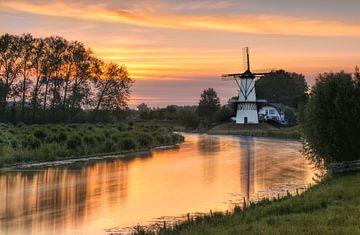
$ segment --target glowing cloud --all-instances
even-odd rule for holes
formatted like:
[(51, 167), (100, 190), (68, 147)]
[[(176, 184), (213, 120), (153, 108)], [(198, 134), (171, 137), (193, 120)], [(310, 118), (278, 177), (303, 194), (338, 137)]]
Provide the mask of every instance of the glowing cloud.
[(292, 35), (315, 36), (360, 36), (360, 24), (349, 24), (338, 21), (329, 21), (288, 17), (272, 15), (246, 15), (229, 17), (223, 16), (189, 16), (167, 15), (164, 13), (145, 12), (137, 10), (111, 9), (104, 5), (84, 5), (65, 3), (34, 3), (19, 1), (8, 1), (0, 3), (1, 10), (18, 11), (36, 14), (61, 17), (69, 17), (84, 20), (102, 21), (116, 23), (124, 23), (149, 27), (154, 27), (175, 29), (182, 30), (211, 30), (235, 32), (263, 34)]

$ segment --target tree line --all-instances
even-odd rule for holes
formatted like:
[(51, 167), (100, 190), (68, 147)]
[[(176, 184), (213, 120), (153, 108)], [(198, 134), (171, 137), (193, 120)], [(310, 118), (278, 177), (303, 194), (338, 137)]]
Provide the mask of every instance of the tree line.
[(81, 115), (88, 115), (108, 111), (120, 110), (127, 106), (133, 81), (128, 74), (126, 67), (111, 62), (107, 63), (96, 57), (93, 52), (82, 43), (77, 41), (70, 41), (58, 36), (39, 38), (34, 37), (30, 34), (16, 35), (5, 34), (0, 36), (0, 122), (16, 122), (20, 121), (28, 123), (47, 122), (72, 122)]

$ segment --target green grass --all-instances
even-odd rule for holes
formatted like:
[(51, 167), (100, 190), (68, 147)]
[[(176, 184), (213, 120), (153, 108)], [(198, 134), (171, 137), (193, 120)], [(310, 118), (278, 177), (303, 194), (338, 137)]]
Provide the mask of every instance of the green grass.
[[(327, 179), (298, 196), (287, 196), (278, 200), (271, 200), (265, 199), (243, 210), (239, 208), (235, 208), (234, 212), (228, 215), (220, 212), (212, 215), (201, 216), (179, 224), (172, 228), (162, 229), (157, 233), (164, 234), (252, 234), (360, 234), (360, 173), (350, 173), (345, 175), (341, 175)], [(140, 228), (136, 234), (153, 234), (154, 232), (144, 230)]]
[(300, 131), (298, 126), (287, 128), (277, 128), (272, 126), (268, 124), (256, 124), (240, 125), (233, 123), (226, 123), (215, 127), (207, 131), (208, 134), (229, 135), (241, 135), (245, 136), (264, 137), (268, 137), (288, 139), (300, 139), (301, 136)]
[(143, 150), (157, 146), (174, 144), (183, 141), (183, 137), (181, 135), (174, 133), (174, 128), (168, 125), (163, 126), (151, 123), (129, 123), (107, 124), (56, 124), (34, 125), (20, 125), (16, 126), (12, 125), (0, 124), (0, 166), (9, 165), (17, 163), (30, 162), (51, 161), (103, 153), (124, 152)]

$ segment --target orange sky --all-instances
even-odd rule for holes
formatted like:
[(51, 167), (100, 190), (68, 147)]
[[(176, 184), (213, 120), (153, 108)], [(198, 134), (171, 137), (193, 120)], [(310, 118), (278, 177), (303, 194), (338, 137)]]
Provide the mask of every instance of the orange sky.
[(242, 68), (241, 48), (247, 46), (251, 47), (251, 63), (253, 68), (280, 68), (305, 74), (310, 84), (318, 73), (340, 70), (352, 71), (356, 64), (360, 64), (360, 17), (356, 9), (360, 9), (360, 2), (355, 0), (339, 1), (332, 0), (304, 1), (272, 0), (265, 1), (257, 0), (218, 0), (180, 1), (170, 0), (94, 1), (76, 1), (72, 0), (62, 1), (12, 1), (0, 0), (0, 32), (18, 34), (29, 32), (36, 36), (60, 35), (70, 40), (80, 40), (93, 49), (96, 54), (105, 60), (111, 60), (127, 66), (132, 77), (136, 79), (131, 100), (132, 107), (144, 101), (152, 106), (164, 106), (168, 104), (197, 104), (201, 90), (212, 86), (218, 91), (223, 103), (230, 97), (237, 93), (233, 83), (220, 81), (221, 73), (240, 72)]

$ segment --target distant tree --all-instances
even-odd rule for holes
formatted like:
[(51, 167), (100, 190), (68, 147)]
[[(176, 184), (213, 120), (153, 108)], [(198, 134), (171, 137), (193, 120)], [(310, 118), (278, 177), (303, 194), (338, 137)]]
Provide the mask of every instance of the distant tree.
[(0, 108), (2, 111), (6, 111), (8, 101), (10, 93), (11, 93), (13, 88), (16, 84), (17, 79), (21, 71), (22, 65), (20, 59), (21, 59), (20, 52), (19, 47), (20, 49), (19, 37), (7, 34), (5, 34), (0, 37), (0, 77), (2, 81), (2, 89), (0, 92)]
[(196, 108), (194, 107), (185, 107), (181, 109), (180, 108), (178, 115), (178, 117), (182, 125), (184, 125), (186, 129), (195, 129), (198, 127), (199, 123), (199, 117), (196, 112)]
[(21, 111), (22, 117), (24, 117), (25, 111), (25, 104), (27, 95), (30, 85), (32, 81), (29, 79), (30, 71), (31, 73), (34, 46), (34, 41), (35, 41), (31, 34), (25, 34), (20, 37), (20, 55), (22, 58), (22, 72), (21, 72), (23, 77), (21, 87), (22, 98), (21, 107)]
[(353, 75), (355, 82), (356, 80), (359, 84), (360, 82), (360, 70), (358, 66), (356, 66), (355, 68), (354, 77)]
[(304, 75), (295, 73), (290, 73), (283, 70), (278, 70), (262, 77), (255, 82), (256, 87), (257, 99), (265, 99), (269, 102), (276, 103), (281, 103), (287, 106), (297, 108), (299, 102), (304, 101), (306, 97), (306, 93), (308, 89), (305, 79)]
[(232, 108), (227, 105), (223, 105), (219, 110), (215, 112), (214, 116), (214, 120), (217, 122), (224, 122), (229, 121), (229, 120), (233, 115), (234, 117), (234, 112)]
[(214, 113), (220, 109), (220, 100), (216, 92), (213, 88), (209, 88), (205, 90), (204, 90), (201, 96), (197, 110), (199, 117), (205, 120), (212, 121)]
[(145, 120), (149, 119), (150, 108), (146, 105), (148, 104), (142, 103), (138, 105), (137, 108), (137, 109), (139, 113), (139, 118), (143, 120)]
[(300, 122), (306, 142), (304, 144), (304, 150), (311, 159), (318, 164), (323, 163), (326, 165), (332, 162), (337, 162), (360, 159), (360, 146), (359, 142), (360, 136), (360, 124), (359, 120), (360, 114), (360, 87), (357, 81), (352, 80), (352, 75), (342, 72), (337, 73), (327, 73), (319, 75), (315, 85), (312, 90), (308, 101), (304, 108), (300, 113)]

